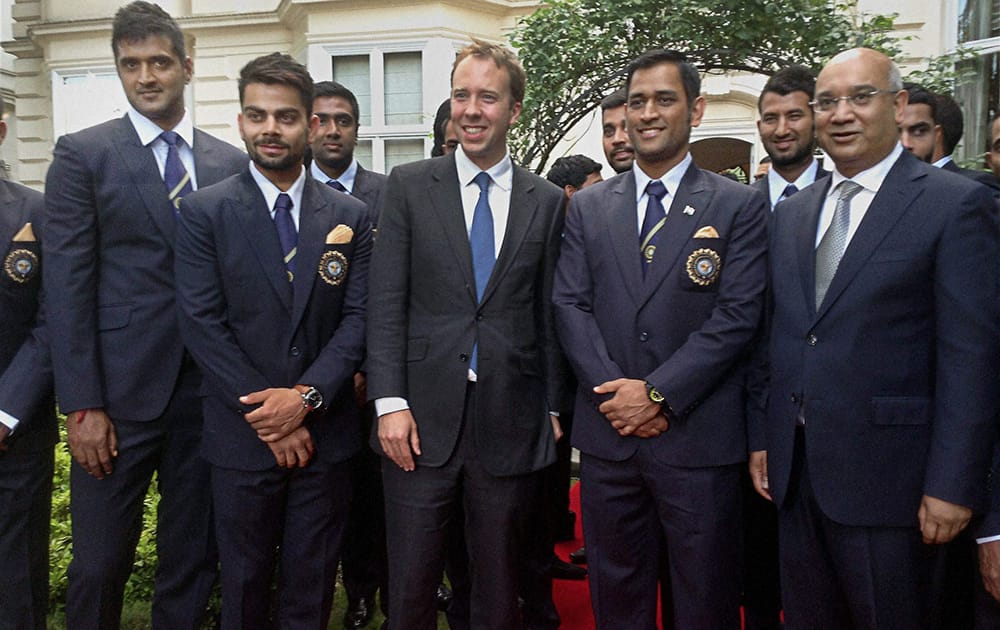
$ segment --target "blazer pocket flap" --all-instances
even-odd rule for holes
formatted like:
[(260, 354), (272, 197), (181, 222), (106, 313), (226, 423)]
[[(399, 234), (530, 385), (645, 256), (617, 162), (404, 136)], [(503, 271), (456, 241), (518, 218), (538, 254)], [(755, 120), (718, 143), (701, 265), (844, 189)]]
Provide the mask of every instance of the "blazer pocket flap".
[(873, 423), (879, 425), (925, 425), (931, 421), (932, 409), (932, 399), (921, 397), (878, 397), (872, 399)]
[(426, 339), (422, 338), (415, 338), (409, 340), (407, 347), (407, 361), (416, 361), (423, 360), (426, 356), (428, 344)]
[(125, 327), (129, 323), (131, 316), (132, 306), (128, 304), (120, 305), (104, 306), (98, 308), (98, 326), (99, 330), (111, 330)]

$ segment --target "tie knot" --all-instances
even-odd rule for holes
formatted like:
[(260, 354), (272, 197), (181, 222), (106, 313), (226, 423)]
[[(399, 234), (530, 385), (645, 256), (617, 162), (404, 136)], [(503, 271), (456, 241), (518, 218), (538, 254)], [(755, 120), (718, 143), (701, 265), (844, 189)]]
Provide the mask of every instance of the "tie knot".
[(840, 200), (850, 200), (864, 188), (859, 184), (850, 180), (843, 180), (839, 186), (840, 190), (839, 197)]
[(781, 195), (785, 198), (791, 197), (793, 195), (798, 192), (798, 188), (793, 184), (788, 184)]
[(476, 175), (473, 181), (478, 185), (482, 193), (487, 193), (489, 184), (491, 179), (489, 174), (483, 171)]
[(177, 144), (180, 139), (179, 135), (174, 131), (164, 131), (160, 133), (160, 138), (164, 140), (170, 147), (175, 148)]
[(667, 192), (665, 185), (660, 180), (652, 180), (647, 185), (646, 192), (649, 196), (654, 197), (659, 201), (662, 201)]
[(338, 191), (346, 193), (347, 191), (345, 186), (338, 181), (333, 179), (328, 179), (326, 185)]
[(293, 203), (289, 195), (285, 193), (280, 193), (277, 198), (275, 203), (274, 208), (276, 212), (280, 210), (288, 211), (293, 207)]

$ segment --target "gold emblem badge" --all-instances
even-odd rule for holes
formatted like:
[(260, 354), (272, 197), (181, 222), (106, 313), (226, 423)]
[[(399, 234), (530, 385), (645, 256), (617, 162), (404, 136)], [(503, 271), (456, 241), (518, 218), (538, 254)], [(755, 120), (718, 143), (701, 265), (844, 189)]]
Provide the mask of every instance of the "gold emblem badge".
[(37, 273), (39, 262), (37, 255), (32, 251), (25, 249), (17, 249), (10, 252), (7, 256), (4, 262), (4, 270), (9, 278), (18, 283), (23, 283), (28, 281)]
[(691, 253), (687, 260), (686, 266), (689, 278), (695, 283), (701, 286), (708, 286), (715, 282), (718, 278), (721, 272), (722, 264), (722, 260), (718, 253), (712, 249), (702, 248)]
[(644, 260), (647, 264), (652, 262), (655, 254), (656, 246), (651, 244), (643, 248), (642, 252)]
[(319, 274), (323, 281), (332, 286), (338, 286), (342, 283), (346, 276), (348, 268), (348, 261), (345, 255), (339, 251), (329, 251), (324, 253), (319, 262), (318, 270)]

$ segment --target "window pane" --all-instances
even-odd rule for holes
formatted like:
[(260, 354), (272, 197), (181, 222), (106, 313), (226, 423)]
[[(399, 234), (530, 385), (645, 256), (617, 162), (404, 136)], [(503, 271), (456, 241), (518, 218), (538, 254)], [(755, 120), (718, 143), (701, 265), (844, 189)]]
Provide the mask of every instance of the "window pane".
[(984, 39), (1000, 35), (1000, 2), (996, 0), (959, 0), (959, 42), (969, 42)]
[(358, 141), (354, 152), (354, 156), (362, 167), (368, 170), (373, 170), (372, 163), (372, 145), (371, 141)]
[(422, 124), (422, 86), (421, 55), (418, 51), (404, 53), (387, 53), (384, 58), (385, 125), (401, 124)]
[(332, 59), (334, 80), (342, 84), (354, 93), (359, 103), (361, 125), (371, 125), (371, 87), (369, 67), (369, 57), (365, 55), (356, 55), (354, 56), (337, 56)]
[(405, 140), (385, 140), (385, 163), (386, 173), (390, 172), (392, 168), (397, 165), (424, 159), (424, 141), (421, 139), (409, 139)]

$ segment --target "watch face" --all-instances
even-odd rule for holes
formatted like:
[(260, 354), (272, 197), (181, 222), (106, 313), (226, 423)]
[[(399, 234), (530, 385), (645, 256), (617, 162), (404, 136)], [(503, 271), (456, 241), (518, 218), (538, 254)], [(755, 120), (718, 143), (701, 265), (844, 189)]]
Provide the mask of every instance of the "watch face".
[(312, 409), (316, 409), (322, 406), (323, 400), (322, 396), (318, 390), (314, 388), (312, 388), (302, 396), (307, 405)]

